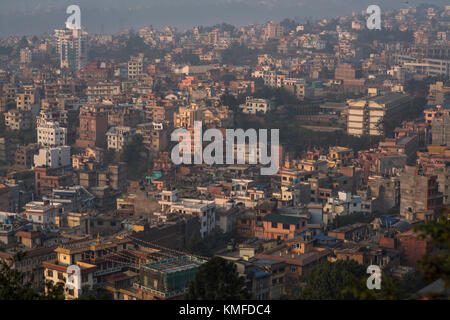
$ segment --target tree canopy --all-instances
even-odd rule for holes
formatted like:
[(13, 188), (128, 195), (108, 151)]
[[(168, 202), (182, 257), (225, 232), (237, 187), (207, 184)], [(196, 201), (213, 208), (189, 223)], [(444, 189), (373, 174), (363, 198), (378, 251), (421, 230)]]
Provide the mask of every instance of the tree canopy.
[(201, 265), (196, 274), (194, 281), (190, 284), (187, 298), (191, 300), (240, 300), (249, 298), (249, 297), (245, 284), (244, 278), (239, 276), (236, 267), (233, 263), (229, 262), (222, 258), (218, 257), (214, 257), (207, 262)]
[(345, 261), (339, 260), (335, 262), (326, 261), (317, 265), (306, 278), (307, 284), (301, 295), (301, 299), (314, 300), (339, 300), (351, 298), (351, 295), (343, 293), (343, 290), (352, 284), (355, 279), (361, 279), (366, 276), (366, 267), (353, 260)]

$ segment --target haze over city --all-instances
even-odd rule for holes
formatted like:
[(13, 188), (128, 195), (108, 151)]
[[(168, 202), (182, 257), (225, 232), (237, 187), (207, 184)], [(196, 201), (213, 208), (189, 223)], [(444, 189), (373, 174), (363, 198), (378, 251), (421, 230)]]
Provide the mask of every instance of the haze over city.
[(36, 35), (53, 32), (53, 29), (60, 27), (64, 23), (66, 16), (65, 11), (68, 5), (75, 4), (80, 5), (82, 12), (82, 24), (91, 33), (112, 33), (131, 28), (137, 29), (141, 27), (151, 25), (158, 27), (169, 25), (182, 29), (198, 25), (206, 26), (224, 22), (236, 25), (243, 25), (261, 23), (271, 20), (280, 21), (286, 18), (299, 20), (323, 18), (365, 10), (370, 4), (378, 4), (383, 10), (397, 9), (406, 4), (414, 6), (424, 3), (440, 6), (447, 4), (447, 0), (403, 0), (399, 1), (383, 0), (376, 1), (370, 0), (221, 0), (217, 1), (203, 0), (133, 0), (126, 1), (116, 0), (46, 0), (42, 1), (22, 0), (13, 1), (3, 0), (0, 4), (0, 36), (17, 35)]

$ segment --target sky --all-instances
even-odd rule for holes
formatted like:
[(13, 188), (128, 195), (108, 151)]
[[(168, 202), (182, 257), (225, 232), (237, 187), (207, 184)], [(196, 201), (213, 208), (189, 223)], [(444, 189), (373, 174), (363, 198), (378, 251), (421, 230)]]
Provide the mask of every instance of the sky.
[(278, 22), (286, 18), (295, 19), (300, 21), (309, 17), (313, 18), (330, 17), (338, 15), (346, 15), (364, 10), (371, 4), (378, 4), (382, 10), (396, 9), (410, 5), (414, 6), (424, 3), (440, 6), (449, 5), (448, 0), (0, 0), (0, 37), (11, 36), (52, 34), (55, 28), (62, 28), (68, 16), (65, 11), (69, 5), (76, 4), (81, 7), (81, 24), (90, 33), (113, 33), (132, 28), (137, 29), (146, 26), (162, 27), (167, 25), (174, 26), (181, 30), (199, 25), (209, 26), (224, 22), (236, 25), (258, 24), (273, 20)]

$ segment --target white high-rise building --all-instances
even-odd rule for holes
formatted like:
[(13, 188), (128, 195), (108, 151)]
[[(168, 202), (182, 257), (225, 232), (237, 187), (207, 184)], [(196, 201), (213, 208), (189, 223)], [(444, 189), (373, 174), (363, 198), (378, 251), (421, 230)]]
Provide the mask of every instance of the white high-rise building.
[(87, 65), (88, 59), (88, 33), (80, 29), (58, 29), (54, 31), (57, 43), (57, 49), (60, 56), (60, 68), (63, 69), (65, 68), (73, 70), (79, 70)]
[(63, 146), (67, 144), (67, 128), (60, 127), (58, 122), (50, 121), (44, 121), (46, 122), (37, 127), (37, 141), (39, 145), (46, 147), (54, 147)]

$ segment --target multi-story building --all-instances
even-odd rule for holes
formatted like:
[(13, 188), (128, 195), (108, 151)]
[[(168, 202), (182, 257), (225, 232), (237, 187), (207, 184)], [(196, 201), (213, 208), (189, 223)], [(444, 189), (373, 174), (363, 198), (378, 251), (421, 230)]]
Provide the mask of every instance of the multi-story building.
[(27, 47), (20, 50), (20, 63), (24, 65), (30, 64), (32, 61), (32, 54), (31, 50)]
[(116, 82), (97, 82), (89, 82), (86, 90), (86, 94), (88, 98), (88, 102), (114, 101), (115, 97), (119, 96), (121, 93), (121, 87), (120, 83)]
[(442, 81), (438, 81), (429, 85), (429, 92), (427, 97), (428, 101), (428, 105), (443, 105), (448, 102), (450, 102), (450, 86), (445, 86)]
[(271, 110), (272, 104), (269, 99), (263, 99), (255, 98), (248, 96), (250, 97), (246, 97), (246, 103), (239, 106), (243, 113), (250, 114), (256, 114), (261, 113), (265, 114), (269, 111)]
[(101, 61), (95, 61), (90, 63), (81, 69), (78, 73), (78, 77), (86, 81), (105, 81), (109, 79), (113, 74), (113, 70), (111, 64)]
[(160, 299), (169, 300), (182, 298), (188, 291), (190, 282), (194, 279), (199, 266), (207, 261), (191, 256), (181, 256), (170, 259), (159, 261), (143, 265), (140, 269), (139, 274), (139, 282), (134, 284), (137, 289), (144, 292), (144, 294), (150, 296), (148, 299)]
[(102, 107), (95, 105), (86, 105), (81, 108), (79, 117), (80, 125), (78, 129), (76, 144), (79, 148), (80, 147), (84, 148), (89, 146), (92, 147), (96, 146), (101, 148), (106, 141), (107, 123), (107, 113), (100, 108)]
[(5, 212), (17, 212), (18, 210), (18, 201), (17, 197), (15, 197), (13, 188), (5, 184), (0, 184), (0, 211)]
[(55, 30), (55, 36), (57, 44), (57, 51), (59, 55), (60, 63), (60, 68), (65, 70), (65, 68), (77, 71), (87, 65), (88, 57), (88, 33), (80, 29), (70, 29), (66, 28), (66, 29)]
[(27, 220), (37, 224), (44, 225), (42, 226), (46, 227), (56, 226), (56, 217), (59, 215), (64, 213), (63, 204), (55, 204), (45, 201), (33, 201), (25, 204), (25, 216)]
[(27, 130), (31, 129), (32, 125), (32, 116), (30, 112), (23, 110), (12, 109), (10, 110), (4, 114), (5, 120), (5, 125), (9, 130), (13, 130), (18, 131)]
[(143, 73), (143, 66), (144, 54), (141, 53), (137, 56), (132, 56), (129, 61), (128, 64), (128, 78), (131, 79), (135, 79), (140, 77)]
[(141, 110), (136, 109), (131, 106), (125, 105), (120, 105), (115, 108), (110, 112), (108, 114), (108, 127), (123, 126), (136, 127), (140, 123), (141, 119)]
[(443, 194), (439, 190), (437, 176), (426, 175), (421, 168), (417, 168), (414, 166), (406, 166), (404, 172), (400, 178), (400, 215), (406, 219), (412, 221), (422, 217), (424, 220), (435, 217), (439, 212), (443, 205)]
[(165, 127), (163, 123), (157, 123), (153, 122), (151, 123), (139, 124), (137, 127), (136, 133), (142, 136), (143, 140), (143, 144), (146, 149), (151, 153), (158, 153), (167, 149), (168, 143), (168, 131), (166, 127)]
[(87, 147), (84, 151), (84, 152), (80, 154), (72, 155), (72, 167), (75, 169), (79, 169), (83, 167), (85, 163), (93, 161), (99, 164), (103, 164), (104, 153), (103, 149), (95, 147)]
[(13, 138), (4, 137), (0, 137), (0, 161), (2, 161), (6, 163), (11, 164), (14, 162), (15, 156), (15, 152), (18, 146), (18, 140)]
[(67, 144), (67, 128), (60, 127), (59, 122), (47, 121), (46, 122), (37, 127), (37, 136), (38, 144), (45, 147), (57, 147), (62, 146)]
[(43, 195), (50, 194), (54, 188), (69, 186), (73, 185), (73, 179), (72, 174), (74, 173), (70, 170), (63, 168), (35, 167), (35, 196), (40, 199)]
[(48, 148), (44, 148), (40, 149), (38, 154), (34, 156), (34, 166), (37, 167), (58, 168), (63, 168), (71, 165), (70, 146), (59, 146), (61, 147)]
[(348, 107), (347, 130), (347, 134), (360, 136), (365, 135), (383, 135), (385, 130), (383, 123), (385, 120), (391, 121), (402, 116), (407, 109), (411, 104), (412, 98), (406, 95), (391, 92), (383, 95), (361, 99), (347, 101)]
[(14, 167), (18, 169), (25, 170), (30, 169), (33, 167), (34, 163), (34, 157), (39, 151), (39, 145), (34, 143), (33, 144), (29, 144), (25, 146), (19, 146), (16, 151), (15, 154), (15, 162)]
[(439, 116), (435, 115), (434, 119), (431, 122), (431, 130), (432, 144), (437, 146), (446, 145), (450, 146), (450, 115), (446, 113)]
[[(24, 282), (32, 281), (32, 288), (42, 293), (44, 292), (44, 267), (41, 261), (55, 259), (57, 255), (54, 251), (56, 247), (51, 245), (50, 247), (36, 248), (30, 250), (26, 250), (22, 259), (15, 259), (15, 252), (5, 251), (7, 252), (0, 252), (0, 261), (5, 262), (12, 262), (11, 269), (20, 272), (24, 275)], [(24, 236), (25, 232), (21, 231), (16, 233), (20, 236)]]
[(106, 135), (107, 137), (107, 145), (108, 149), (116, 150), (117, 151), (121, 151), (125, 145), (132, 141), (133, 138), (136, 134), (136, 129), (130, 127), (120, 126), (116, 126), (118, 127), (113, 127), (108, 131)]
[(450, 76), (450, 60), (446, 59), (438, 59), (428, 58), (416, 57), (409, 55), (394, 54), (394, 62), (399, 65), (400, 65), (410, 72), (420, 74), (439, 77), (440, 76)]
[(194, 126), (194, 122), (196, 121), (200, 121), (201, 119), (201, 112), (198, 105), (194, 104), (189, 105), (191, 106), (180, 106), (178, 112), (174, 113), (174, 119), (173, 121), (174, 127), (179, 128), (191, 128)]
[(278, 24), (273, 21), (271, 21), (267, 23), (264, 29), (264, 34), (267, 40), (268, 39), (278, 39), (282, 37), (284, 32), (284, 27)]
[[(61, 245), (54, 250), (57, 254), (57, 258), (43, 262), (45, 280), (65, 284), (65, 298), (68, 300), (76, 299), (93, 290), (104, 285), (106, 281), (106, 277), (114, 273), (120, 272), (125, 268), (127, 264), (123, 262), (125, 253), (130, 247), (130, 239), (120, 239), (114, 238), (102, 239), (98, 236), (97, 240), (91, 240), (77, 241)], [(70, 269), (68, 269), (70, 265), (75, 265), (79, 267), (81, 272), (79, 276), (80, 286), (68, 286)]]
[(189, 215), (198, 217), (200, 221), (200, 233), (202, 238), (214, 231), (216, 223), (215, 220), (216, 205), (214, 201), (182, 198), (178, 199), (178, 190), (168, 191), (161, 191), (161, 199), (159, 202), (163, 212), (172, 213), (179, 213), (185, 215)]
[(323, 221), (325, 225), (332, 223), (337, 216), (345, 215), (350, 214), (357, 212), (362, 212), (362, 200), (360, 196), (352, 196), (351, 193), (338, 192), (338, 198), (330, 197), (326, 203), (323, 208)]
[(42, 196), (43, 200), (53, 204), (62, 204), (65, 212), (78, 212), (87, 208), (93, 207), (94, 200), (94, 196), (87, 190), (81, 186), (72, 186), (68, 187), (58, 188), (53, 189), (51, 194), (46, 195)]

